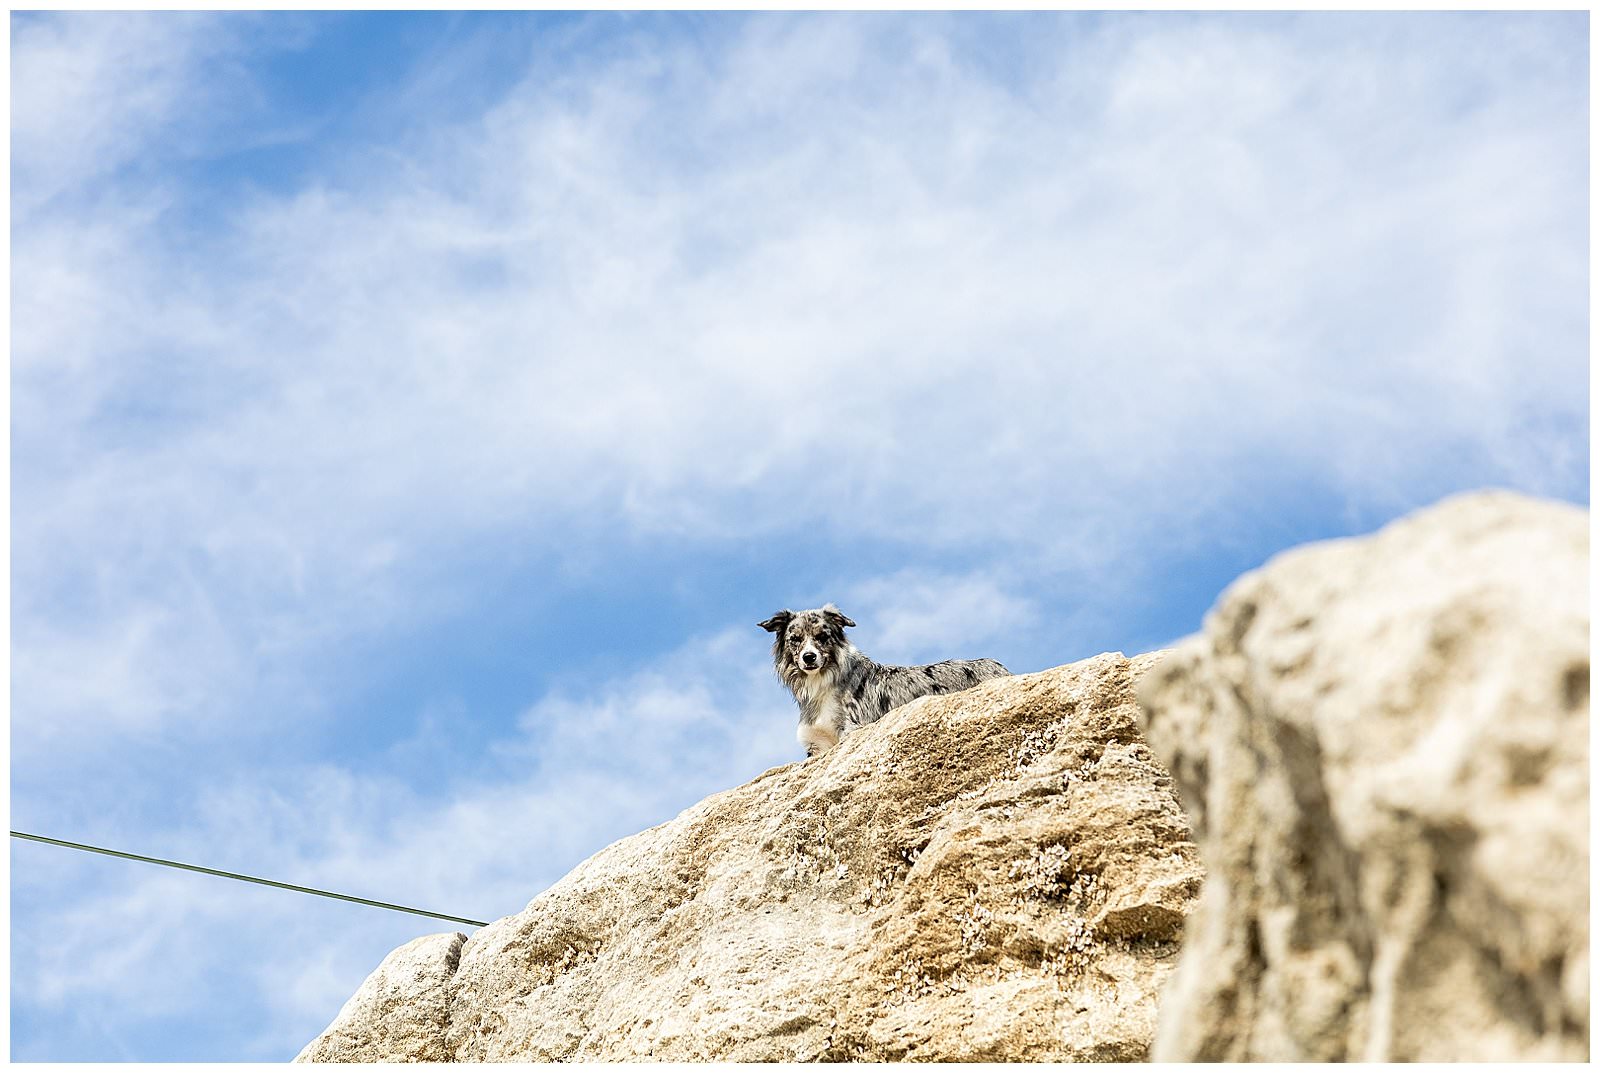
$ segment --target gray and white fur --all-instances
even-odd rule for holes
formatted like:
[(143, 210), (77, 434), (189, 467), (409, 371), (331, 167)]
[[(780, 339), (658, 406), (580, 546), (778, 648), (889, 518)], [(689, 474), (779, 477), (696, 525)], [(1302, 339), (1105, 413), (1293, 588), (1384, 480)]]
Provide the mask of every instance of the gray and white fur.
[(954, 660), (923, 666), (880, 665), (859, 652), (844, 635), (844, 628), (857, 625), (830, 603), (819, 609), (796, 612), (783, 609), (758, 626), (775, 634), (773, 649), (775, 669), (801, 709), (797, 736), (810, 758), (832, 748), (846, 734), (921, 696), (958, 692), (1010, 672), (994, 659)]

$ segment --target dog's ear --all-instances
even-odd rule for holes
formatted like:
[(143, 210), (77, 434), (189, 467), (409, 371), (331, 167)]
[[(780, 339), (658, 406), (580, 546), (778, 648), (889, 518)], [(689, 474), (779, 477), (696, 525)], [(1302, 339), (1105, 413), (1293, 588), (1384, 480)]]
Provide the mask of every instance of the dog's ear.
[(833, 620), (842, 627), (855, 627), (856, 623), (841, 612), (835, 605), (827, 603), (822, 610), (825, 616)]
[(776, 613), (768, 620), (758, 623), (759, 627), (769, 632), (779, 632), (783, 630), (794, 616), (794, 612), (786, 609)]

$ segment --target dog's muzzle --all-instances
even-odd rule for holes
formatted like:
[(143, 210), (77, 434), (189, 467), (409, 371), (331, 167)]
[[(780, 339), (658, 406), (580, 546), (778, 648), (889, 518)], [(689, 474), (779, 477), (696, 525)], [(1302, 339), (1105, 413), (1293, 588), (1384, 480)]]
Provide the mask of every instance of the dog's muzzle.
[(807, 652), (801, 655), (800, 662), (803, 670), (815, 670), (820, 666), (821, 662), (820, 655), (814, 652)]

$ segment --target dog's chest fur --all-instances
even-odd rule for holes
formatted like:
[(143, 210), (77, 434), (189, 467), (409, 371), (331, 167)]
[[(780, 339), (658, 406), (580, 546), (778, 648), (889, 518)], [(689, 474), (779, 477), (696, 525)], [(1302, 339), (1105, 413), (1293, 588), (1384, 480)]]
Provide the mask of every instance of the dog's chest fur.
[(837, 670), (831, 670), (803, 679), (791, 689), (800, 707), (800, 718), (796, 737), (810, 756), (825, 751), (837, 744), (844, 734), (847, 716), (836, 682)]

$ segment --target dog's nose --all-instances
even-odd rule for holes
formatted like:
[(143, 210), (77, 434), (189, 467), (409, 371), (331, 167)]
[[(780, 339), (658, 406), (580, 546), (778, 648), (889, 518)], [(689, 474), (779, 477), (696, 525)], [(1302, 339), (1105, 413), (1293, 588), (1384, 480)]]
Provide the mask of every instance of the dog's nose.
[(818, 661), (818, 657), (816, 653), (811, 652), (803, 653), (802, 660), (803, 664), (807, 667), (814, 667)]

